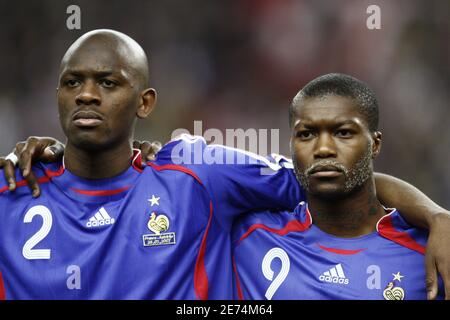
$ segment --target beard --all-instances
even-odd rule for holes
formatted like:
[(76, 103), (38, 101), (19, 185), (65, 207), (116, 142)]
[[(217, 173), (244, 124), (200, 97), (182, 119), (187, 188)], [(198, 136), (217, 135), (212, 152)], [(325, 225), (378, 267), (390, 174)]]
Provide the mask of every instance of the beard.
[(344, 177), (344, 185), (340, 192), (337, 192), (327, 195), (333, 197), (347, 195), (360, 189), (364, 184), (372, 175), (373, 171), (372, 162), (372, 158), (373, 154), (372, 149), (372, 143), (370, 142), (365, 152), (358, 160), (353, 167), (349, 168), (334, 160), (328, 159), (320, 160), (314, 163), (302, 171), (300, 169), (299, 163), (294, 156), (293, 158), (294, 168), (297, 179), (307, 193), (316, 193), (311, 188), (309, 181), (310, 181), (311, 172), (319, 166), (325, 166), (330, 165), (335, 167), (340, 171), (341, 171)]

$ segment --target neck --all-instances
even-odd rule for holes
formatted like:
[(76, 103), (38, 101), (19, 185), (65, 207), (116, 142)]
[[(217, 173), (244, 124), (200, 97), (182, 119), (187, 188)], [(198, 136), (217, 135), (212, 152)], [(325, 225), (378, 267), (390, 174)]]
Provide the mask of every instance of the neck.
[(110, 149), (100, 150), (87, 150), (81, 149), (75, 146), (69, 141), (66, 146), (64, 158), (65, 168), (77, 176), (89, 179), (99, 179), (110, 178), (118, 175), (128, 169), (130, 165), (132, 154), (132, 148), (131, 143), (127, 141), (120, 145)]
[(340, 237), (356, 237), (368, 234), (376, 230), (376, 222), (386, 213), (376, 196), (375, 185), (373, 178), (369, 178), (363, 186), (358, 190), (340, 198), (329, 200), (308, 194), (308, 207), (312, 216), (313, 222), (315, 225), (325, 232)]

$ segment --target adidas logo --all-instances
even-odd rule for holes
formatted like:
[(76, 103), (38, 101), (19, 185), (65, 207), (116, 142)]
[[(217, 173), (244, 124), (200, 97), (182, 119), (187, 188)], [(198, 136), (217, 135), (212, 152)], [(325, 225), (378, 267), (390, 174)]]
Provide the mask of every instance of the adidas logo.
[(90, 228), (94, 227), (98, 227), (106, 225), (114, 224), (115, 220), (115, 219), (110, 217), (106, 210), (102, 206), (97, 213), (89, 219), (89, 220), (86, 224), (87, 227)]
[(346, 278), (341, 264), (337, 264), (336, 266), (325, 272), (321, 275), (319, 276), (319, 280), (325, 282), (341, 284), (349, 284), (349, 279)]

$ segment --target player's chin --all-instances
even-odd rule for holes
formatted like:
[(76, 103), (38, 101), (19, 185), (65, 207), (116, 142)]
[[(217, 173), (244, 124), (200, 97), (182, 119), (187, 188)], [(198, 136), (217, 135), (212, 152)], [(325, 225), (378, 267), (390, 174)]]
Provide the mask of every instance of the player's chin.
[(345, 189), (343, 185), (341, 183), (335, 182), (320, 182), (316, 183), (311, 183), (309, 188), (309, 192), (313, 195), (320, 198), (330, 199), (334, 199), (342, 197), (345, 193)]
[(83, 130), (70, 135), (69, 134), (68, 140), (75, 146), (81, 149), (86, 150), (90, 150), (94, 151), (103, 149), (106, 146), (110, 144), (109, 137), (102, 133), (94, 130)]

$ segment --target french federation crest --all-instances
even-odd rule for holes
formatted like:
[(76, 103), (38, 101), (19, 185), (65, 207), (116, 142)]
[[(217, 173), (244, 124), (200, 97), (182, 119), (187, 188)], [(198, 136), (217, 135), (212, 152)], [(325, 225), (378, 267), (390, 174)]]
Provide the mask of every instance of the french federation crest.
[(385, 300), (404, 300), (405, 296), (405, 294), (404, 289), (399, 286), (399, 284), (404, 276), (402, 276), (399, 271), (397, 274), (392, 274), (394, 275), (394, 279), (390, 282), (388, 284), (384, 290), (383, 292), (383, 296)]
[(157, 217), (155, 212), (152, 212), (150, 219), (147, 225), (150, 231), (151, 231), (158, 235), (162, 232), (166, 231), (168, 230), (170, 225), (168, 217), (164, 215), (158, 215)]
[(170, 232), (164, 233), (170, 228), (170, 222), (168, 217), (163, 214), (157, 215), (156, 212), (152, 212), (149, 220), (147, 224), (148, 229), (155, 234), (143, 234), (143, 244), (145, 247), (149, 247), (167, 245), (173, 245), (176, 243), (175, 236), (175, 232)]

